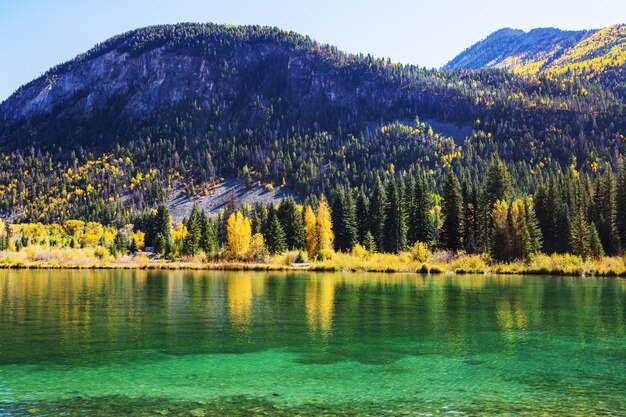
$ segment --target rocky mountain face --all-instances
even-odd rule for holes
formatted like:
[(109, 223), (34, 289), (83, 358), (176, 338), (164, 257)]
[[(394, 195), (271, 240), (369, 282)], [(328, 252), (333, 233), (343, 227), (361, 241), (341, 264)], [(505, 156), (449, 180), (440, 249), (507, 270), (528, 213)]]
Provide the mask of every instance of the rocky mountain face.
[(490, 68), (502, 68), (525, 74), (548, 73), (562, 73), (568, 71), (600, 72), (606, 69), (623, 66), (626, 55), (626, 25), (615, 25), (599, 30), (567, 31), (551, 28), (540, 28), (527, 32), (506, 28), (493, 33), (483, 40), (468, 48), (444, 66), (443, 70), (468, 69), (476, 70)]
[[(193, 107), (213, 118), (225, 129), (244, 124), (252, 127), (273, 118), (297, 119), (304, 123), (330, 123), (333, 129), (337, 127), (337, 118), (332, 115), (351, 107), (377, 120), (384, 112), (406, 98), (406, 90), (398, 88), (398, 83), (372, 71), (350, 74), (348, 57), (329, 47), (323, 47), (304, 37), (277, 29), (229, 27), (214, 25), (177, 25), (141, 29), (113, 38), (74, 60), (52, 69), (43, 76), (22, 87), (0, 106), (0, 146), (11, 147), (23, 138), (28, 130), (28, 143), (76, 143), (96, 145), (119, 136), (122, 126), (130, 124), (137, 125), (149, 120), (153, 125), (158, 112), (176, 112), (183, 108)], [(107, 119), (97, 135), (86, 135), (93, 122)], [(75, 131), (80, 126), (84, 133)]]

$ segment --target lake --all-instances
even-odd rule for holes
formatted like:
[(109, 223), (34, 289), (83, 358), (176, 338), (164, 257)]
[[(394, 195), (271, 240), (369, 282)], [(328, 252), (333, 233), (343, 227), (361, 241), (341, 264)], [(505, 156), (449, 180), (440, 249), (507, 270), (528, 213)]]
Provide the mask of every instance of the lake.
[(626, 280), (531, 276), (382, 274), (364, 273), (297, 273), (192, 271), (52, 270), (0, 270), (0, 416), (29, 415), (99, 416), (104, 415), (174, 416), (341, 415), (355, 416), (444, 415), (626, 415)]

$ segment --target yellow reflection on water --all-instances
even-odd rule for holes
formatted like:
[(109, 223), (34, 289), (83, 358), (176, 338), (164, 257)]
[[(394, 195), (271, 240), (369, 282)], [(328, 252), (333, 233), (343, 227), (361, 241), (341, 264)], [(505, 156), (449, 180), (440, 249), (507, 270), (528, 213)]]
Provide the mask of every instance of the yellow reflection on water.
[(324, 340), (328, 340), (332, 333), (333, 313), (334, 307), (335, 287), (337, 280), (335, 276), (326, 275), (314, 275), (307, 281), (305, 293), (305, 302), (307, 321), (309, 332), (313, 337), (318, 331)]
[(249, 333), (251, 324), (251, 314), (253, 295), (253, 274), (234, 274), (227, 277), (227, 289), (228, 311), (231, 325), (236, 332)]

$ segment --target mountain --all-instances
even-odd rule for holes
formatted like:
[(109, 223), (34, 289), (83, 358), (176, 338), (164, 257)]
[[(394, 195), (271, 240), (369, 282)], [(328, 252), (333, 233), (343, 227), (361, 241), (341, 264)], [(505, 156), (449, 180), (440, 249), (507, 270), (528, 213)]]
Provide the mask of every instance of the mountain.
[(301, 35), (276, 28), (187, 23), (142, 28), (111, 38), (72, 60), (55, 67), (19, 89), (0, 105), (0, 215), (26, 220), (57, 221), (73, 217), (123, 223), (146, 208), (166, 200), (174, 189), (190, 197), (210, 195), (223, 179), (241, 178), (250, 186), (285, 186), (303, 198), (342, 186), (370, 188), (380, 179), (424, 171), (435, 180), (452, 168), (469, 181), (479, 182), (495, 152), (510, 163), (520, 190), (532, 190), (542, 172), (555, 172), (574, 164), (585, 173), (603, 161), (614, 164), (624, 150), (626, 88), (623, 76), (594, 79), (582, 77), (521, 77), (505, 71), (436, 71), (364, 55), (346, 54)]
[(596, 73), (609, 68), (622, 67), (626, 61), (626, 25), (613, 25), (600, 30), (578, 31), (567, 31), (551, 28), (534, 29), (528, 32), (511, 29), (502, 29), (493, 33), (483, 40), (468, 48), (444, 66), (443, 70), (501, 68), (524, 74), (577, 72)]

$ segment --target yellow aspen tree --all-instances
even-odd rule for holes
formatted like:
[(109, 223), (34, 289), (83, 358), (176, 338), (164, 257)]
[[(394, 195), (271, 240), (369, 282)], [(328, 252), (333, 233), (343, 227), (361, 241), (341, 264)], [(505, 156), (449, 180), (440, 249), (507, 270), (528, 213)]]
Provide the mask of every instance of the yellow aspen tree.
[(131, 239), (135, 244), (136, 248), (140, 251), (144, 249), (145, 243), (145, 233), (139, 230), (135, 233), (131, 233)]
[(63, 224), (63, 228), (68, 236), (76, 239), (84, 232), (85, 222), (81, 220), (66, 220)]
[(322, 195), (319, 205), (316, 221), (316, 229), (318, 249), (319, 252), (324, 254), (325, 252), (332, 251), (333, 245), (334, 235), (332, 227), (332, 222), (330, 210), (328, 203), (325, 197)]
[(241, 213), (232, 213), (227, 222), (227, 242), (229, 254), (235, 258), (240, 258), (245, 256), (249, 249), (252, 237), (251, 221)]
[(316, 219), (315, 214), (311, 206), (307, 206), (304, 216), (304, 226), (305, 232), (306, 248), (309, 258), (312, 259), (317, 255), (317, 236)]

